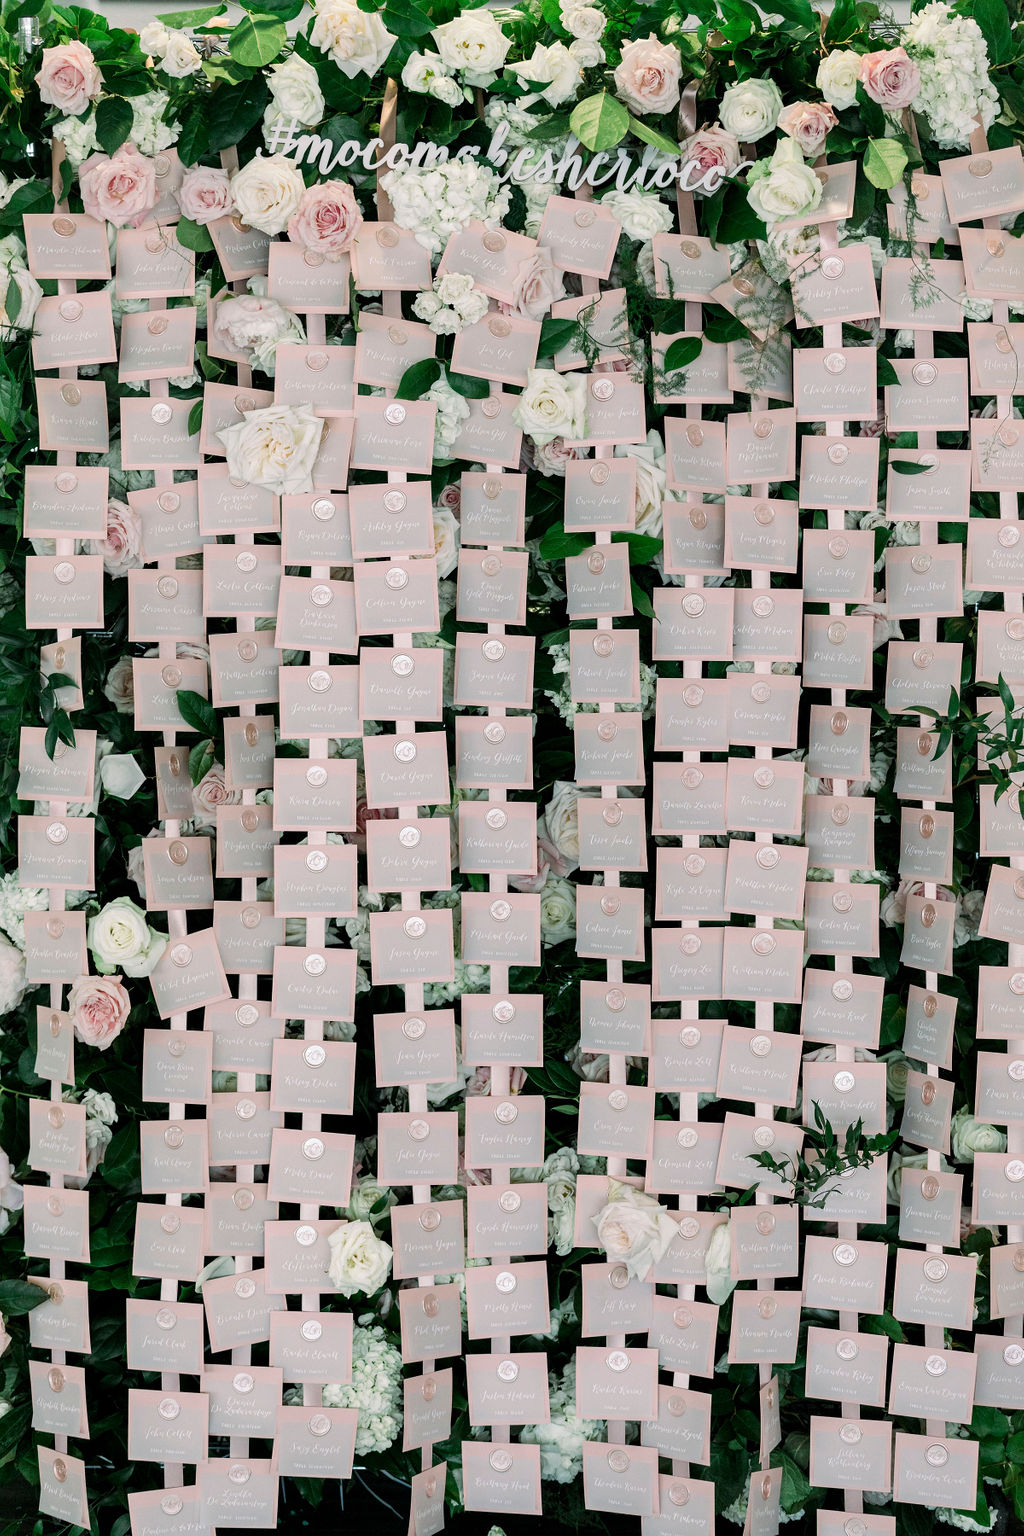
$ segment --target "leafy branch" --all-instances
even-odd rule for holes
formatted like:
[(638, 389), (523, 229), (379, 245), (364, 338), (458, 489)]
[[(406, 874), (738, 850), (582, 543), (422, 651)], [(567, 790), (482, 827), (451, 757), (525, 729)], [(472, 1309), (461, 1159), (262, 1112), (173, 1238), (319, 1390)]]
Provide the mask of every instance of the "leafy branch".
[(870, 1167), (880, 1155), (886, 1154), (898, 1138), (898, 1130), (866, 1136), (863, 1131), (863, 1120), (859, 1119), (847, 1128), (842, 1143), (818, 1103), (814, 1100), (814, 1126), (805, 1128), (804, 1147), (792, 1157), (780, 1160), (767, 1151), (749, 1154), (751, 1160), (792, 1186), (791, 1202), (811, 1208), (822, 1208), (838, 1186), (831, 1182), (859, 1169)]

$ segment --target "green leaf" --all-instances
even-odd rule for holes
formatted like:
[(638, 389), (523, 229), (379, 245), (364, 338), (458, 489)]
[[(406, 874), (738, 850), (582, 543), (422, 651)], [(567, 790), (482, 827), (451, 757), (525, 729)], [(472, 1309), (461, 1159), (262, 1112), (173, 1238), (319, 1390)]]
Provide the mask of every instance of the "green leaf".
[(193, 729), (210, 738), (216, 734), (218, 724), (216, 712), (207, 699), (193, 690), (179, 688), (176, 695), (177, 705), (183, 720)]
[(213, 765), (215, 758), (214, 742), (208, 739), (199, 743), (197, 747), (190, 749), (189, 756), (189, 766), (190, 776), (193, 784), (199, 784)]
[(186, 166), (194, 165), (209, 149), (209, 139), (204, 106), (195, 101), (186, 111), (182, 120), (182, 129), (176, 146), (180, 158)]
[(160, 14), (155, 18), (169, 28), (180, 29), (201, 26), (225, 13), (223, 5), (216, 5), (197, 9)]
[(610, 149), (620, 142), (630, 127), (630, 118), (626, 108), (605, 90), (579, 102), (570, 115), (570, 126), (573, 133), (588, 149), (596, 152)]
[(750, 240), (765, 240), (767, 232), (764, 221), (757, 216), (747, 199), (746, 189), (731, 182), (725, 189), (716, 238), (722, 244)]
[(283, 23), (262, 16), (246, 17), (232, 29), (229, 41), (229, 51), (232, 58), (246, 67), (260, 68), (274, 61), (278, 56), (286, 41), (286, 30)]
[(978, 23), (984, 35), (990, 62), (994, 64), (1001, 64), (1010, 59), (1013, 47), (1009, 18), (1009, 8), (1005, 0), (972, 0), (969, 12)]
[(901, 382), (891, 361), (879, 353), (877, 359), (877, 382), (879, 386), (898, 386)]
[(195, 436), (201, 429), (203, 414), (203, 402), (201, 399), (195, 401), (189, 413), (188, 426), (188, 436)]
[(16, 325), (21, 306), (21, 291), (12, 276), (8, 283), (5, 301), (6, 317), (11, 325)]
[(897, 139), (878, 139), (872, 138), (868, 142), (864, 157), (863, 167), (866, 178), (872, 185), (883, 190), (891, 188), (899, 182), (908, 162), (907, 152)]
[(416, 400), (426, 393), (443, 374), (442, 364), (435, 358), (428, 358), (415, 363), (405, 370), (396, 391), (396, 398), (404, 400)]
[(35, 1284), (19, 1279), (0, 1280), (0, 1311), (4, 1316), (13, 1315), (22, 1315), (29, 1312), (47, 1300), (47, 1291), (45, 1286)]
[(53, 211), (54, 203), (53, 196), (49, 183), (42, 181), (31, 181), (20, 187), (0, 210), (0, 231), (15, 230), (21, 235), (23, 216), (27, 213), (41, 213)]
[(545, 357), (550, 356), (571, 345), (577, 340), (580, 328), (577, 320), (548, 317), (543, 320), (538, 350), (538, 354)]
[(429, 16), (408, 0), (391, 0), (380, 16), (386, 29), (401, 39), (415, 39), (429, 34), (434, 24)]
[(485, 398), (490, 392), (490, 384), (488, 380), (458, 373), (449, 370), (447, 375), (448, 383), (455, 392), (468, 399), (478, 399)]
[(933, 466), (920, 462), (908, 460), (890, 460), (890, 465), (894, 472), (903, 475), (918, 475), (928, 473)]
[(219, 86), (214, 93), (208, 112), (207, 125), (210, 151), (215, 153), (237, 144), (262, 118), (269, 96), (266, 84), (261, 76), (236, 87)]
[(681, 151), (679, 145), (667, 136), (655, 130), (636, 118), (628, 116), (628, 126), (633, 135), (645, 143), (661, 150), (672, 156), (677, 157)]
[(111, 157), (128, 139), (132, 130), (134, 115), (131, 105), (120, 96), (107, 96), (100, 101), (95, 113), (96, 137), (99, 145)]
[(703, 343), (700, 337), (680, 337), (673, 341), (666, 350), (664, 357), (664, 369), (667, 374), (685, 368), (700, 355)]
[(175, 228), (176, 239), (184, 248), (199, 252), (205, 252), (213, 249), (213, 241), (206, 227), (198, 224), (190, 218), (182, 216)]

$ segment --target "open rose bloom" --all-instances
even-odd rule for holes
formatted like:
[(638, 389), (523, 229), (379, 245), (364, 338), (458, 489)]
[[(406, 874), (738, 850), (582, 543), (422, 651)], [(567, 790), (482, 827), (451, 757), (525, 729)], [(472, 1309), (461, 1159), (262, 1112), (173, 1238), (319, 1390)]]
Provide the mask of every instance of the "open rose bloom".
[(79, 117), (100, 94), (102, 87), (101, 75), (91, 51), (84, 43), (73, 41), (43, 51), (41, 67), (35, 78), (42, 101), (55, 107), (66, 116)]
[(143, 156), (130, 141), (122, 146), (113, 157), (96, 153), (83, 162), (79, 172), (79, 183), (86, 214), (101, 221), (106, 221), (118, 228), (127, 226), (138, 227), (152, 210), (157, 201), (155, 168), (153, 162)]
[(302, 197), (297, 212), (288, 222), (287, 231), (289, 240), (329, 261), (338, 261), (348, 252), (363, 221), (353, 190), (348, 184), (338, 181), (328, 181), (307, 188)]

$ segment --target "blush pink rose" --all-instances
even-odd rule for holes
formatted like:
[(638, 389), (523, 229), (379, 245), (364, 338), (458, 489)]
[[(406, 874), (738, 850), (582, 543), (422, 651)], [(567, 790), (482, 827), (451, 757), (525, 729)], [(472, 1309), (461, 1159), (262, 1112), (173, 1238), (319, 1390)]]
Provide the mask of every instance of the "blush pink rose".
[[(738, 139), (719, 125), (702, 128), (689, 137), (681, 147), (681, 160), (693, 163), (693, 169), (688, 171), (684, 185), (688, 190), (712, 193), (720, 187), (722, 180), (739, 166), (742, 157)], [(714, 173), (705, 185), (700, 185), (709, 174)]]
[(35, 78), (43, 102), (56, 107), (66, 116), (79, 116), (101, 92), (102, 78), (91, 51), (83, 42), (73, 41), (43, 51), (41, 67)]
[(67, 1007), (72, 1016), (75, 1033), (82, 1042), (103, 1050), (107, 1049), (121, 1032), (130, 1012), (130, 996), (118, 976), (85, 976), (77, 979), (71, 986)]
[(337, 261), (349, 250), (362, 222), (362, 215), (352, 189), (346, 182), (330, 181), (313, 185), (304, 192), (296, 212), (288, 222), (287, 233), (290, 241), (322, 256), (329, 261)]
[(461, 507), (461, 489), (458, 482), (454, 482), (445, 487), (438, 498), (438, 504), (458, 514)]
[(784, 109), (778, 119), (778, 129), (793, 139), (805, 157), (813, 157), (821, 152), (828, 134), (838, 121), (835, 110), (827, 103), (797, 102)]
[(181, 212), (186, 217), (203, 226), (231, 212), (233, 207), (229, 178), (226, 172), (218, 168), (195, 166), (188, 170), (176, 195)]
[(860, 79), (868, 96), (885, 109), (895, 111), (909, 107), (917, 95), (920, 83), (920, 71), (918, 65), (910, 59), (902, 47), (864, 55), (861, 60)]
[(107, 504), (107, 538), (87, 541), (87, 553), (102, 556), (106, 573), (112, 577), (124, 577), (128, 570), (141, 567), (144, 563), (142, 548), (142, 524), (140, 514), (126, 503), (113, 499)]
[(130, 143), (123, 144), (113, 157), (98, 153), (89, 157), (80, 167), (79, 180), (85, 213), (91, 217), (109, 222), (118, 228), (128, 225), (135, 227), (142, 223), (157, 201), (155, 166)]
[(514, 279), (512, 312), (537, 321), (546, 317), (552, 303), (564, 296), (564, 289), (561, 271), (554, 266), (549, 248), (540, 245), (532, 255), (526, 258), (519, 266)]
[(626, 44), (622, 51), (621, 60), (614, 72), (614, 82), (620, 99), (635, 112), (642, 114), (662, 114), (674, 109), (680, 101), (681, 58), (677, 47), (663, 44), (652, 33), (646, 40), (638, 39)]

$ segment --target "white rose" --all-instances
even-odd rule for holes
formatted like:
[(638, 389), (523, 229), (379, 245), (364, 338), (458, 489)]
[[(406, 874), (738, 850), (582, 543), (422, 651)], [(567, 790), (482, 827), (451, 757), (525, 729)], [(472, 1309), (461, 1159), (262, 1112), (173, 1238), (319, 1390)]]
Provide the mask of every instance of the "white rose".
[(706, 1286), (709, 1300), (719, 1305), (726, 1301), (737, 1283), (730, 1275), (732, 1245), (730, 1224), (727, 1219), (713, 1229), (705, 1256)]
[(431, 97), (453, 107), (461, 104), (465, 98), (464, 90), (457, 81), (447, 76), (437, 76), (430, 82), (429, 93)]
[(139, 45), (142, 52), (154, 59), (162, 58), (169, 44), (171, 32), (162, 22), (153, 21), (146, 24), (139, 34)]
[(184, 32), (173, 30), (168, 33), (166, 46), (160, 61), (161, 70), (173, 78), (184, 79), (196, 73), (202, 68), (202, 58), (191, 41)]
[[(397, 1197), (391, 1189), (380, 1186), (372, 1176), (361, 1180), (352, 1187), (347, 1213), (353, 1221), (382, 1221), (392, 1206), (397, 1203)], [(380, 1206), (380, 1210), (374, 1211), (375, 1206)]]
[(101, 761), (99, 771), (101, 783), (106, 792), (123, 800), (129, 800), (146, 781), (146, 775), (140, 767), (135, 757), (130, 754), (109, 754)]
[(553, 784), (551, 797), (543, 816), (545, 838), (555, 851), (562, 863), (562, 873), (567, 874), (577, 867), (579, 860), (578, 798), (597, 798), (600, 792), (595, 788), (581, 788), (573, 782), (557, 780)]
[(239, 219), (269, 236), (282, 233), (298, 209), (305, 187), (302, 175), (294, 161), (282, 155), (265, 156), (258, 154), (233, 176), (231, 183), (232, 196)]
[(3, 938), (0, 942), (0, 1013), (9, 1013), (20, 1005), (26, 990), (25, 959), (21, 949)]
[(461, 526), (449, 506), (435, 505), (432, 510), (434, 544), (438, 578), (443, 578), (451, 574), (458, 563), (458, 557)]
[(610, 1263), (624, 1263), (631, 1278), (644, 1280), (654, 1264), (663, 1257), (678, 1232), (677, 1224), (657, 1200), (610, 1177), (609, 1182), (609, 1201), (592, 1219), (596, 1228), (598, 1240)]
[(392, 1248), (378, 1238), (370, 1222), (361, 1220), (344, 1224), (328, 1235), (328, 1240), (331, 1252), (328, 1273), (333, 1284), (342, 1295), (351, 1296), (357, 1293), (372, 1294), (386, 1281), (391, 1269)]
[(103, 691), (106, 698), (114, 705), (117, 712), (126, 714), (134, 712), (133, 669), (132, 658), (125, 656), (115, 663), (108, 673)]
[(815, 83), (826, 101), (838, 110), (843, 110), (855, 104), (857, 87), (860, 78), (861, 56), (850, 50), (835, 50), (820, 62)]
[(632, 239), (642, 241), (650, 240), (656, 235), (670, 231), (673, 223), (673, 212), (657, 193), (625, 192), (613, 190), (601, 195), (600, 203), (609, 209), (622, 226), (626, 235)]
[(1005, 1132), (988, 1123), (976, 1119), (965, 1106), (954, 1115), (951, 1126), (951, 1151), (955, 1162), (972, 1163), (976, 1153), (1001, 1153), (1006, 1150), (1007, 1140)]
[(483, 8), (465, 12), (432, 31), (443, 64), (450, 70), (462, 70), (467, 83), (484, 87), (492, 82), (497, 71), (503, 68), (512, 41), (504, 35), (492, 11)]
[(604, 50), (600, 43), (587, 39), (574, 39), (569, 45), (569, 51), (571, 55), (582, 69), (592, 68), (604, 63), (606, 55)]
[(146, 913), (128, 897), (117, 897), (88, 921), (87, 940), (98, 972), (103, 975), (121, 972), (130, 977), (148, 976), (166, 948), (167, 938), (150, 929)]
[(248, 483), (262, 485), (277, 494), (301, 494), (313, 490), (312, 469), (318, 453), (324, 425), (323, 419), (315, 416), (311, 407), (271, 406), (246, 413), (243, 421), (220, 431), (217, 436), (225, 444), (229, 474)]
[(561, 16), (563, 28), (575, 39), (593, 42), (598, 42), (603, 35), (608, 20), (602, 11), (595, 7), (586, 5), (564, 9)]
[(317, 73), (313, 66), (296, 54), (292, 54), (287, 59), (274, 65), (267, 76), (267, 82), (277, 114), (285, 118), (296, 118), (303, 126), (314, 127), (322, 121), (326, 108)]
[[(3, 291), (0, 295), (0, 338), (10, 341), (14, 339), (15, 333), (12, 327), (19, 329), (30, 329), (43, 293), (41, 286), (27, 268), (13, 267), (8, 269)], [(9, 313), (10, 298), (7, 290), (10, 283), (14, 285), (18, 295), (17, 313), (12, 317)]]
[(509, 66), (528, 86), (541, 85), (540, 90), (521, 99), (519, 105), (529, 104), (538, 99), (543, 99), (552, 107), (558, 106), (573, 96), (582, 77), (582, 66), (564, 44), (557, 42), (547, 47), (537, 43), (530, 59)]
[(636, 470), (635, 511), (635, 531), (653, 537), (661, 537), (663, 524), (663, 506), (667, 482), (665, 449), (661, 436), (655, 429), (650, 429), (646, 445), (617, 446), (614, 455), (633, 458)]
[(324, 53), (328, 53), (341, 72), (351, 79), (360, 71), (372, 76), (381, 69), (397, 38), (387, 30), (377, 13), (361, 11), (356, 4), (350, 4), (343, 0), (322, 0), (316, 7), (316, 19), (310, 34), (310, 42)]
[[(769, 162), (761, 162), (751, 170), (748, 180), (747, 200), (754, 211), (769, 224), (777, 220), (803, 216), (818, 206), (822, 193), (822, 184), (812, 168), (806, 164), (798, 147), (790, 138), (780, 140)], [(760, 164), (765, 166), (764, 173), (758, 174)]]
[(574, 885), (566, 879), (550, 872), (540, 893), (540, 921), (542, 942), (546, 946), (553, 946), (574, 937), (576, 933), (576, 902)]
[(781, 96), (775, 84), (769, 79), (749, 79), (728, 87), (723, 94), (719, 114), (722, 127), (742, 142), (751, 143), (758, 141), (775, 128), (783, 105)]
[(586, 436), (586, 387), (582, 379), (575, 375), (560, 375), (551, 369), (529, 369), (527, 385), (518, 398), (514, 411), (514, 420), (537, 445), (546, 445), (557, 437), (580, 440)]

